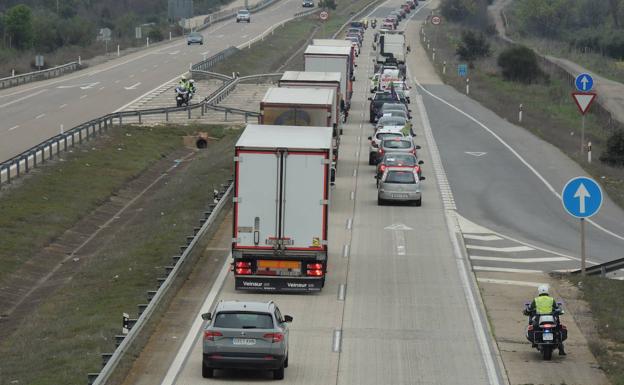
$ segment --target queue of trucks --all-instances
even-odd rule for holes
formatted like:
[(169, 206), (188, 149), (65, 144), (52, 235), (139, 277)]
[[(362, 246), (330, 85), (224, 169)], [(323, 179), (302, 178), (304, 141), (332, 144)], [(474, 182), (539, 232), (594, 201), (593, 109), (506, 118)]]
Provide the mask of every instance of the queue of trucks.
[[(268, 89), (260, 104), (260, 124), (248, 124), (235, 146), (233, 232), (232, 245), (233, 269), (236, 290), (309, 292), (323, 289), (327, 272), (329, 207), (338, 159), (342, 125), (347, 119), (352, 94), (356, 53), (352, 40), (316, 39), (304, 51), (304, 71), (286, 71), (277, 86)], [(363, 37), (364, 23), (354, 22), (351, 29), (360, 29)]]

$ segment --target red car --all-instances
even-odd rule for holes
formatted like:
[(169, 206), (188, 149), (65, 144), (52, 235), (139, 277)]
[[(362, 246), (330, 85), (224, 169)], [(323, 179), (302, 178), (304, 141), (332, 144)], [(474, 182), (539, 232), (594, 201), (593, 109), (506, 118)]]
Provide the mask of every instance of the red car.
[[(419, 177), (422, 176), (422, 170), (420, 166), (424, 163), (423, 161), (418, 159), (415, 154), (407, 153), (386, 153), (383, 157), (379, 162), (377, 166), (376, 174), (377, 184), (378, 185), (379, 180), (387, 168), (392, 166), (407, 167), (412, 167)], [(417, 146), (418, 149), (420, 146)]]
[(402, 8), (406, 13), (410, 13), (411, 11), (411, 7), (407, 4), (406, 4), (402, 6)]
[(408, 4), (406, 5), (409, 5), (411, 9), (415, 9), (416, 7), (416, 2), (412, 0), (408, 0), (406, 3)]

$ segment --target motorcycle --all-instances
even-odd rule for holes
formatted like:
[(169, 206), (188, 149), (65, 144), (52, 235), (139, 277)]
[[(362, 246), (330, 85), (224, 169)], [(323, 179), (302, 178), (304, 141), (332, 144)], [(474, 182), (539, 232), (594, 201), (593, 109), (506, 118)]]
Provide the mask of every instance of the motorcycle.
[(376, 27), (376, 23), (377, 25), (376, 19), (373, 19), (371, 22), (371, 26), (374, 30)]
[(549, 361), (552, 357), (552, 353), (555, 348), (559, 349), (563, 346), (563, 342), (567, 339), (567, 327), (560, 322), (560, 316), (564, 314), (561, 303), (557, 303), (557, 310), (552, 314), (545, 314), (537, 315), (529, 309), (530, 304), (526, 302), (523, 314), (529, 317), (529, 323), (526, 335), (527, 340), (532, 343), (532, 347), (536, 348), (542, 355), (544, 360)]
[(187, 106), (188, 106), (192, 97), (192, 93), (191, 93), (187, 90), (179, 86), (175, 89), (176, 98), (175, 96), (177, 107), (181, 107), (183, 104)]

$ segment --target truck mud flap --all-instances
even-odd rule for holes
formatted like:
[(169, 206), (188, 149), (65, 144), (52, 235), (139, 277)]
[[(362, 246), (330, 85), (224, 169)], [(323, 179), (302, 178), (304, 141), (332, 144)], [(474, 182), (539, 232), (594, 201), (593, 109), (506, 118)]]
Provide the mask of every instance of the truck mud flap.
[(235, 290), (262, 291), (285, 292), (309, 292), (320, 291), (324, 284), (324, 279), (320, 278), (314, 279), (279, 278), (252, 276), (244, 277), (235, 277)]

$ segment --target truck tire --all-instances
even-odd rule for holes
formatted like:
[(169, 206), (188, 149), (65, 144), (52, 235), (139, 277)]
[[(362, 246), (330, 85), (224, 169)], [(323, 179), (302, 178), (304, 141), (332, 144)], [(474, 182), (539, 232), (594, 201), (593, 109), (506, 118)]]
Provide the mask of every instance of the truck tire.
[(273, 376), (275, 380), (283, 380), (284, 378), (284, 365), (282, 364), (283, 365), (279, 368), (273, 371)]

